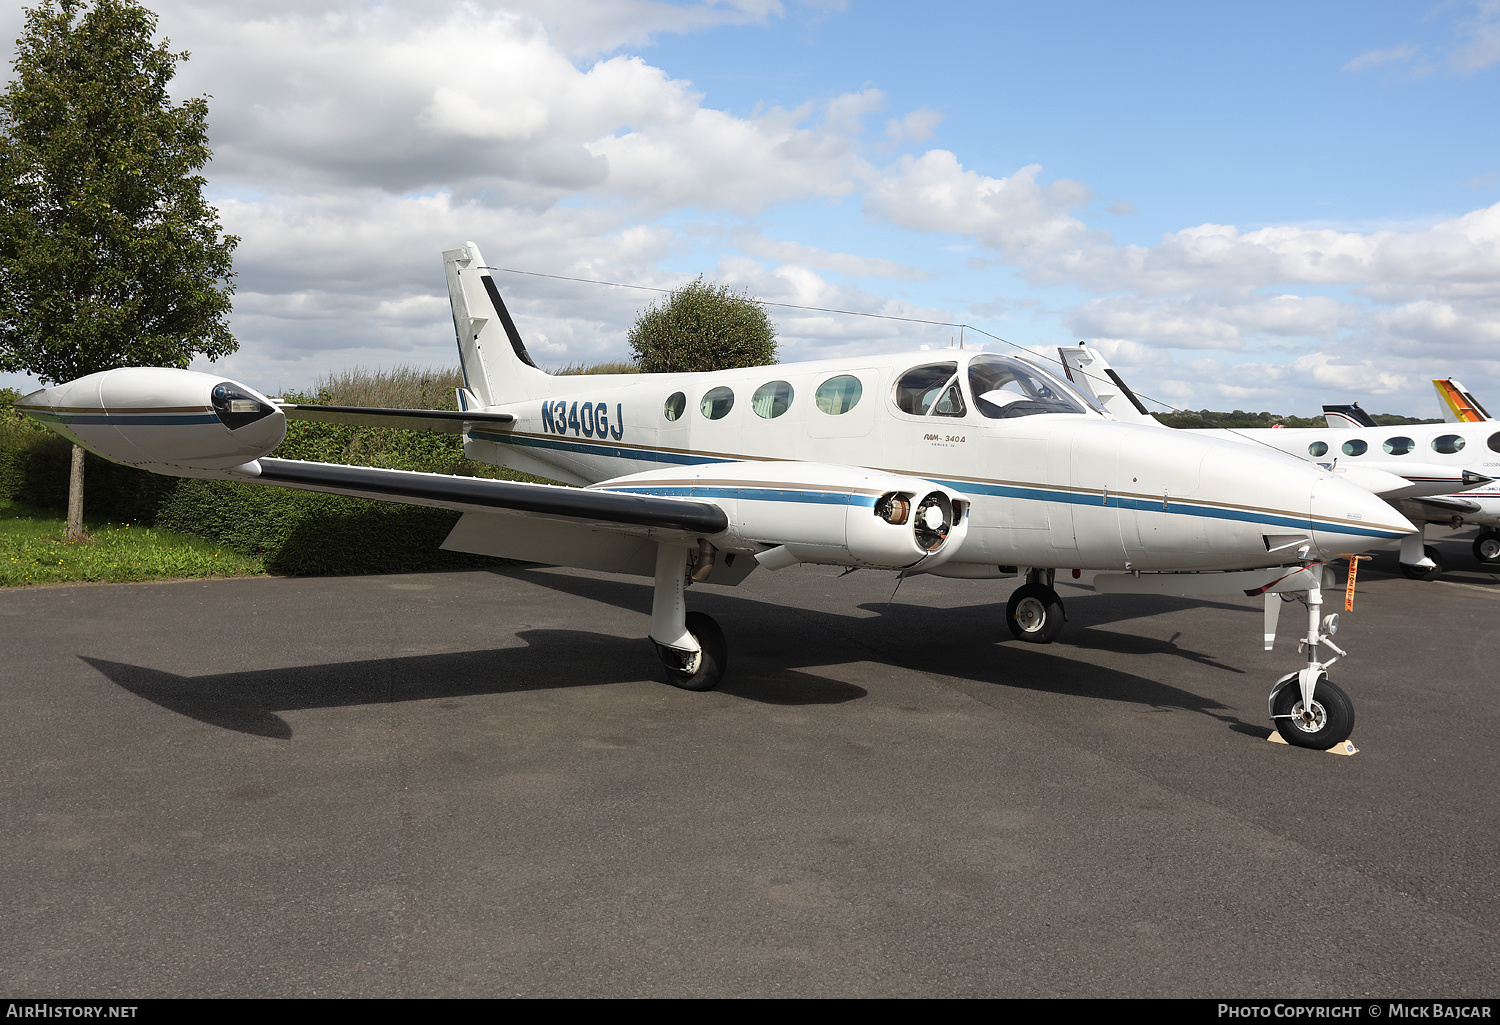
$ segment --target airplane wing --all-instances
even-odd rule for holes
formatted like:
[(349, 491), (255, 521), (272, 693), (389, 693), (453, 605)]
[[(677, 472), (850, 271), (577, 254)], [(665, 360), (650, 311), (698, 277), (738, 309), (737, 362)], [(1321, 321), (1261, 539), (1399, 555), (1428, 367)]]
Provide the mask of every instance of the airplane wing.
[(439, 433), (462, 434), (467, 423), (510, 424), (515, 418), (509, 413), (489, 413), (472, 410), (458, 411), (278, 403), (277, 406), (288, 419), (361, 426), (389, 427)]
[[(703, 537), (721, 535), (731, 523), (721, 506), (694, 498), (609, 491), (262, 457), (232, 475), (268, 485), (455, 510), (464, 513), (442, 545), (443, 549), (536, 563), (642, 575), (654, 574), (657, 540), (690, 546)], [(758, 566), (753, 557), (716, 559), (704, 581), (735, 586)]]
[(1474, 513), (1480, 511), (1481, 505), (1477, 502), (1455, 496), (1427, 496), (1411, 499), (1425, 507), (1445, 513)]
[(408, 471), (269, 458), (263, 457), (235, 476), (250, 477), (258, 483), (469, 512), (497, 512), (566, 519), (625, 528), (652, 528), (700, 535), (721, 533), (728, 527), (728, 518), (718, 505), (688, 498), (666, 497)]

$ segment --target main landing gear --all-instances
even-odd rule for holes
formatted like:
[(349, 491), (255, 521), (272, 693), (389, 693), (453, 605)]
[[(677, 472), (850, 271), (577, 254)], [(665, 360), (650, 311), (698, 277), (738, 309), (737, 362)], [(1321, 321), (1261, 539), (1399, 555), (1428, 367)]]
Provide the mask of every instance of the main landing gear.
[[(686, 612), (684, 592), (689, 578), (689, 550), (658, 543), (650, 637), (662, 662), (669, 683), (686, 690), (706, 691), (718, 686), (727, 665), (727, 647), (723, 633), (715, 620), (702, 612)], [(692, 578), (700, 579), (713, 569), (712, 547), (701, 545), (692, 572)]]
[(1051, 643), (1061, 634), (1066, 618), (1061, 599), (1054, 589), (1055, 569), (1027, 569), (1026, 583), (1013, 592), (1007, 604), (1006, 622), (1012, 634), (1019, 640), (1041, 644)]
[[(1268, 697), (1268, 711), (1277, 731), (1289, 745), (1322, 750), (1326, 750), (1348, 739), (1354, 727), (1354, 707), (1347, 695), (1327, 678), (1326, 669), (1346, 653), (1330, 639), (1337, 629), (1337, 615), (1330, 615), (1325, 621), (1320, 618), (1322, 603), (1321, 586), (1313, 586), (1302, 592), (1291, 592), (1306, 604), (1308, 612), (1308, 632), (1303, 644), (1307, 657), (1306, 668), (1280, 677)], [(1267, 648), (1274, 633), (1275, 612), (1279, 611), (1280, 595), (1267, 593), (1268, 604), (1267, 619)], [(1319, 645), (1330, 647), (1337, 654), (1326, 661), (1319, 661)]]
[(1500, 566), (1500, 532), (1492, 529), (1484, 529), (1473, 542), (1473, 553), (1477, 561), (1486, 567)]
[(1426, 523), (1424, 521), (1421, 532), (1405, 536), (1401, 542), (1399, 556), (1400, 567), (1403, 573), (1410, 578), (1422, 580), (1435, 580), (1443, 573), (1444, 566), (1440, 555), (1435, 547), (1424, 545)]

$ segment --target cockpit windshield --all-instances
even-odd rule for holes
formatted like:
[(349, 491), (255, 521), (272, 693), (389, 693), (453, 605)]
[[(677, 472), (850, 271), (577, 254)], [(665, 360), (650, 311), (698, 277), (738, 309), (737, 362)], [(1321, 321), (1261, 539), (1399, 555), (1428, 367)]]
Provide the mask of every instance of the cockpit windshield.
[(970, 388), (977, 407), (985, 417), (997, 419), (1056, 413), (1081, 414), (1086, 412), (1086, 406), (1062, 384), (1044, 373), (1016, 358), (993, 355), (980, 355), (971, 360), (968, 370)]

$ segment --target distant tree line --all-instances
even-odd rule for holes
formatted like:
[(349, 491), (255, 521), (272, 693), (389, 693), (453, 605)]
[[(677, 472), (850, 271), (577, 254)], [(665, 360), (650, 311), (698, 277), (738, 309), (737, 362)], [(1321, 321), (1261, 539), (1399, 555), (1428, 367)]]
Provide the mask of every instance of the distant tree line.
[[(1196, 411), (1182, 411), (1170, 414), (1156, 413), (1155, 418), (1165, 426), (1182, 429), (1207, 428), (1229, 429), (1282, 427), (1289, 428), (1321, 428), (1326, 426), (1326, 420), (1322, 415), (1307, 417), (1274, 414), (1264, 411), (1258, 413), (1239, 410), (1224, 412), (1204, 409)], [(1380, 426), (1439, 423), (1442, 419), (1424, 419), (1387, 413), (1372, 415)]]

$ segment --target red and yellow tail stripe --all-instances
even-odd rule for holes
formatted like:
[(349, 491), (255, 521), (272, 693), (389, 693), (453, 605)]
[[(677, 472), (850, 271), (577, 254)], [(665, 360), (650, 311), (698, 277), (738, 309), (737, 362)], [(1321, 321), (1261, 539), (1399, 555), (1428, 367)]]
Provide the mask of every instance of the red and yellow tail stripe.
[(1483, 407), (1454, 379), (1434, 379), (1433, 383), (1441, 399), (1453, 415), (1449, 422), (1472, 423), (1483, 422), (1490, 419)]

